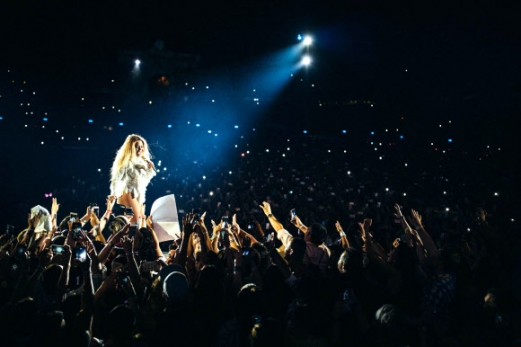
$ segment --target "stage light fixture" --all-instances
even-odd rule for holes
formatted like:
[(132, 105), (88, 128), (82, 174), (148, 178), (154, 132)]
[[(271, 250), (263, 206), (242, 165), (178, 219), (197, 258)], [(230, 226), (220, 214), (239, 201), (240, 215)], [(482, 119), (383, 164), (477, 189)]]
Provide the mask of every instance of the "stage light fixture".
[(311, 62), (311, 57), (307, 55), (302, 58), (302, 65), (307, 66), (309, 66)]

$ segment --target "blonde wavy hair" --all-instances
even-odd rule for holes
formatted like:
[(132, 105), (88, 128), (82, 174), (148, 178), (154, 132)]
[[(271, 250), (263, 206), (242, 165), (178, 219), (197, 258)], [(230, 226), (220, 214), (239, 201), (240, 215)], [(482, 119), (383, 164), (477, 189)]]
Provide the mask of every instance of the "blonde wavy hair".
[(113, 182), (117, 179), (119, 171), (129, 162), (136, 158), (136, 154), (134, 146), (134, 143), (138, 141), (142, 141), (144, 147), (143, 150), (143, 154), (141, 157), (146, 160), (151, 160), (152, 156), (150, 152), (149, 147), (146, 140), (142, 137), (136, 134), (132, 134), (127, 136), (126, 140), (117, 152), (111, 170), (111, 182)]

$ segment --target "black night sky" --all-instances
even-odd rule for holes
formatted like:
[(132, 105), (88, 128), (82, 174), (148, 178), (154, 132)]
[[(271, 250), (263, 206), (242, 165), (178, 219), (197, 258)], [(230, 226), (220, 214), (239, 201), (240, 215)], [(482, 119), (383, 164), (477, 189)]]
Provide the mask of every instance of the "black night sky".
[[(312, 48), (313, 64), (306, 73), (306, 82), (318, 85), (316, 89), (303, 88), (293, 83), (282, 89), (270, 112), (264, 113), (258, 121), (266, 120), (295, 131), (294, 123), (326, 132), (341, 126), (341, 111), (333, 111), (325, 117), (317, 116), (303, 99), (335, 106), (353, 100), (374, 100), (385, 107), (375, 116), (348, 119), (348, 128), (354, 132), (370, 130), (372, 126), (392, 126), (391, 118), (406, 117), (411, 149), (417, 148), (415, 142), (431, 135), (438, 122), (459, 119), (452, 134), (471, 151), (491, 145), (502, 148), (501, 156), (488, 174), (499, 177), (505, 172), (516, 173), (517, 149), (517, 130), (513, 125), (521, 110), (520, 64), (521, 60), (520, 27), (517, 22), (516, 8), (491, 1), (455, 3), (449, 0), (433, 3), (412, 1), (396, 2), (275, 1), (269, 2), (238, 1), (222, 2), (190, 1), (14, 1), (4, 2), (0, 8), (0, 62), (4, 80), (11, 80), (6, 71), (14, 72), (46, 93), (42, 103), (49, 103), (48, 108), (62, 108), (53, 118), (62, 126), (73, 126), (76, 131), (81, 132), (77, 125), (89, 118), (88, 104), (82, 106), (79, 114), (69, 100), (101, 91), (111, 78), (121, 80), (122, 68), (118, 61), (121, 51), (142, 51), (150, 49), (157, 40), (163, 40), (165, 49), (177, 53), (198, 54), (201, 58), (198, 71), (200, 79), (234, 71), (234, 78), (240, 78), (251, 62), (296, 43), (297, 34), (311, 33), (316, 38)], [(17, 133), (4, 128), (2, 132), (9, 141), (6, 161), (13, 167), (24, 169), (28, 163), (18, 154), (38, 142), (23, 141)], [(4, 168), (3, 187), (9, 191), (18, 183)], [(7, 114), (14, 103), (4, 97), (0, 104), (3, 113)], [(105, 161), (110, 157), (119, 139), (111, 145)], [(110, 164), (100, 159), (99, 165), (106, 167)], [(163, 126), (164, 120), (154, 119)]]

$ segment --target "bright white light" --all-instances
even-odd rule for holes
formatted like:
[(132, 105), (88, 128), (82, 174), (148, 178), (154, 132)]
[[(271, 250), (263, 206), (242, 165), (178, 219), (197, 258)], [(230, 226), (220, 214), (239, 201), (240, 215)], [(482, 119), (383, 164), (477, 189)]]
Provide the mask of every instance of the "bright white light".
[(232, 171), (229, 171), (230, 176), (232, 173)]
[(102, 169), (98, 168), (98, 172), (101, 172), (101, 170)]
[(213, 191), (210, 191), (209, 194), (211, 196), (213, 196), (214, 192), (213, 194)]
[(134, 63), (135, 63), (136, 66), (139, 66), (141, 63), (142, 62), (138, 59), (136, 59)]
[(313, 40), (312, 37), (308, 36), (306, 36), (303, 41), (304, 45), (308, 46), (312, 44)]
[(347, 175), (351, 175), (351, 171), (347, 171)]
[(496, 191), (494, 194), (494, 196), (498, 196), (499, 195)]
[(305, 66), (309, 66), (311, 62), (311, 57), (310, 57), (306, 55), (306, 56), (303, 57), (301, 63)]
[(384, 190), (388, 192), (389, 190), (389, 188), (387, 188)]
[(203, 180), (207, 179), (206, 178), (206, 176), (203, 176)]
[(451, 210), (447, 207), (445, 210), (446, 210), (447, 212)]

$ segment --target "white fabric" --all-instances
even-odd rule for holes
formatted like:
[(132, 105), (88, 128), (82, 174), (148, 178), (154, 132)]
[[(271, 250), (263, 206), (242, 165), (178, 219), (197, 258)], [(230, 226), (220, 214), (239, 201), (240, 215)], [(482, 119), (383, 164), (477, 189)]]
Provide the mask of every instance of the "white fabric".
[(159, 242), (174, 240), (180, 237), (180, 227), (178, 219), (178, 212), (176, 207), (175, 196), (172, 194), (157, 199), (152, 205), (150, 214), (153, 222), (153, 228), (157, 236)]
[(43, 207), (39, 205), (36, 206), (32, 208), (31, 209), (31, 218), (33, 218), (39, 214), (40, 214), (39, 222), (38, 223), (35, 228), (35, 232), (44, 232), (42, 231), (49, 232), (52, 228), (51, 217), (49, 211)]
[(144, 204), (145, 200), (146, 188), (152, 178), (156, 175), (156, 171), (152, 168), (148, 168), (147, 162), (141, 158), (136, 158), (131, 161), (118, 172), (115, 180), (111, 182), (111, 195), (119, 197), (126, 192), (134, 192), (134, 198), (137, 199), (140, 204)]

